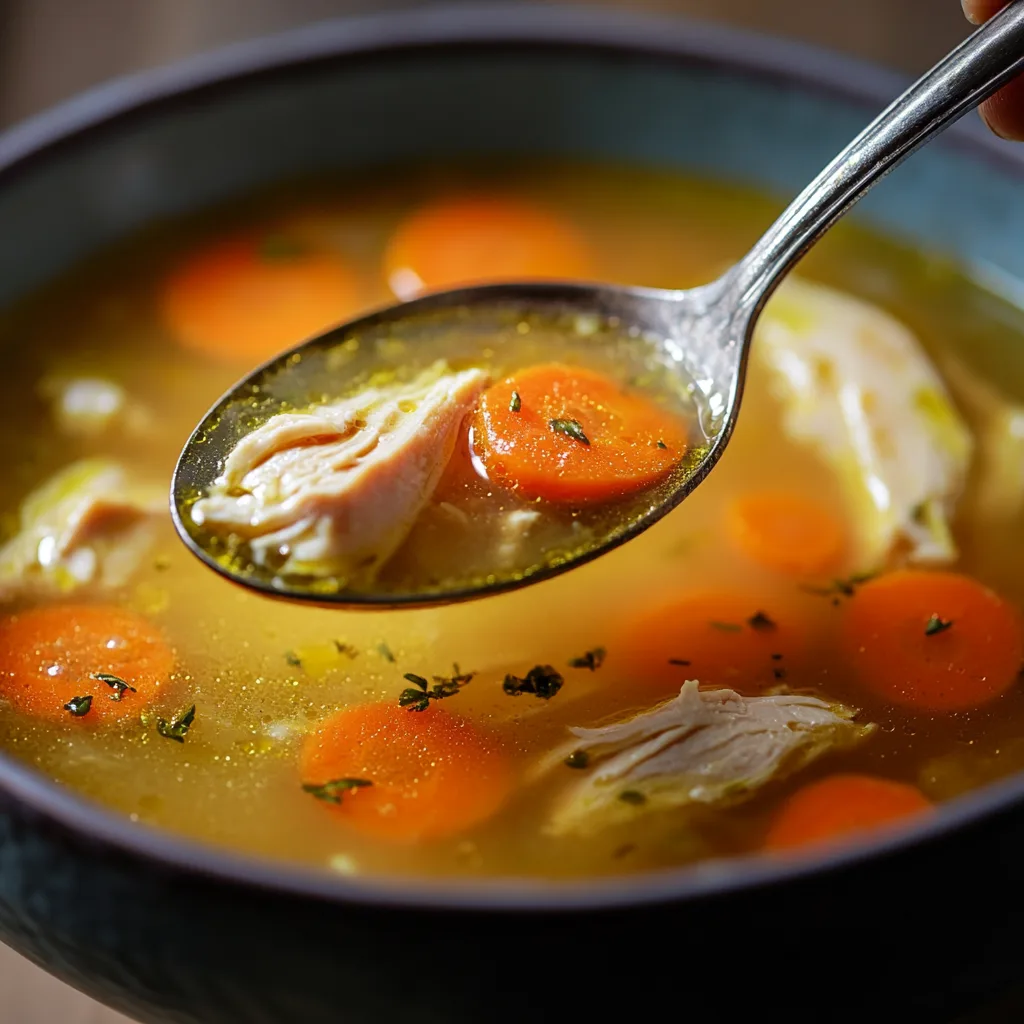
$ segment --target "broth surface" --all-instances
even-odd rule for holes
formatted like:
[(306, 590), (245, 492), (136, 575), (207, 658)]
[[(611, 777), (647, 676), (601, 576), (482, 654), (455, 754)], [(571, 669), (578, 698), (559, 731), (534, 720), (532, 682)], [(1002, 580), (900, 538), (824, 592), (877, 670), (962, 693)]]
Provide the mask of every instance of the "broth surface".
[[(71, 715), (47, 722), (0, 704), (0, 746), (45, 774), (137, 820), (222, 846), (340, 871), (410, 875), (571, 877), (625, 873), (759, 850), (770, 822), (785, 798), (810, 781), (840, 772), (861, 772), (910, 783), (938, 802), (1024, 767), (1024, 693), (1019, 685), (979, 709), (938, 714), (894, 707), (859, 686), (836, 649), (836, 601), (742, 557), (723, 535), (724, 509), (741, 494), (772, 488), (812, 497), (845, 523), (850, 519), (834, 472), (787, 436), (766, 376), (754, 363), (735, 436), (713, 475), (676, 511), (636, 540), (579, 569), (524, 590), (469, 604), (417, 611), (342, 613), (268, 600), (232, 586), (187, 554), (164, 516), (155, 542), (126, 584), (106, 593), (87, 590), (73, 597), (15, 596), (9, 611), (64, 601), (113, 603), (140, 612), (159, 627), (173, 651), (175, 671), (143, 714), (99, 723)], [(9, 367), (0, 428), (7, 440), (0, 458), (0, 507), (10, 536), (24, 496), (74, 459), (110, 455), (141, 476), (166, 486), (183, 441), (215, 399), (260, 360), (247, 353), (217, 359), (178, 342), (160, 316), (160, 286), (187, 253), (238, 229), (314, 237), (353, 267), (349, 305), (339, 304), (338, 320), (391, 300), (384, 256), (395, 228), (419, 203), (437, 194), (495, 190), (545, 204), (579, 226), (597, 279), (659, 287), (688, 287), (709, 280), (745, 251), (778, 209), (773, 201), (729, 187), (640, 170), (539, 163), (521, 167), (433, 168), (363, 179), (319, 181), (275, 190), (222, 211), (155, 228), (75, 270), (0, 317), (0, 334)], [(637, 615), (671, 597), (727, 589), (749, 597), (749, 614), (791, 615), (806, 639), (799, 659), (774, 679), (851, 706), (879, 728), (870, 739), (851, 750), (833, 753), (740, 806), (647, 816), (586, 838), (548, 837), (540, 830), (552, 798), (579, 778), (568, 768), (528, 781), (537, 760), (565, 743), (569, 727), (599, 725), (675, 696), (688, 673), (641, 680), (622, 632)], [(421, 843), (392, 842), (363, 834), (302, 789), (298, 766), (304, 734), (338, 710), (375, 700), (396, 704), (412, 675), (449, 677), (474, 673), (441, 707), (475, 722), (505, 754), (516, 781), (510, 796), (492, 817), (452, 835)], [(1017, 401), (1024, 399), (1024, 313), (978, 287), (949, 261), (916, 253), (845, 224), (834, 230), (800, 267), (800, 274), (874, 302), (907, 323), (937, 363), (954, 355)], [(954, 526), (961, 557), (952, 567), (991, 587), (1018, 609), (1024, 606), (1024, 523), (1019, 515), (998, 523), (980, 519), (971, 500), (962, 500)], [(38, 390), (52, 376), (112, 379), (149, 412), (150, 429), (68, 439)], [(552, 699), (506, 693), (502, 681), (538, 665), (554, 665), (565, 681)], [(172, 725), (193, 704), (196, 718), (179, 743), (154, 726), (158, 717)], [(596, 669), (569, 665), (599, 647), (608, 653)], [(835, 577), (866, 571), (852, 550)], [(737, 678), (730, 684), (745, 694), (764, 692), (763, 684)], [(103, 701), (100, 684), (82, 680)]]

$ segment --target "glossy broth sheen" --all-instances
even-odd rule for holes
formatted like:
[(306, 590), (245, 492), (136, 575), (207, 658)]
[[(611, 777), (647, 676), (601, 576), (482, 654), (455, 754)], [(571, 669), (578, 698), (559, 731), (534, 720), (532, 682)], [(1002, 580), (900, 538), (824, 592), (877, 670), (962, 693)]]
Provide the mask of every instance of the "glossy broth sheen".
[[(493, 599), (432, 610), (349, 614), (275, 602), (235, 588), (190, 557), (165, 521), (159, 539), (127, 586), (105, 597), (89, 592), (74, 599), (112, 601), (142, 612), (164, 631), (178, 666), (143, 724), (133, 715), (112, 726), (72, 717), (45, 724), (0, 705), (0, 745), (47, 775), (137, 820), (239, 850), (352, 872), (444, 875), (569, 876), (622, 873), (756, 850), (779, 803), (805, 782), (842, 770), (911, 782), (936, 802), (1024, 767), (1024, 696), (1018, 686), (981, 710), (939, 716), (887, 707), (849, 678), (832, 642), (838, 607), (788, 577), (757, 567), (737, 554), (723, 533), (723, 511), (731, 499), (751, 490), (780, 487), (817, 498), (842, 517), (841, 494), (830, 470), (782, 434), (778, 406), (755, 371), (734, 439), (716, 471), (681, 508), (637, 540), (565, 576)], [(338, 319), (391, 299), (381, 258), (395, 225), (416, 205), (440, 191), (489, 187), (543, 202), (576, 222), (592, 256), (591, 277), (676, 288), (706, 281), (744, 252), (777, 209), (772, 202), (737, 190), (638, 170), (535, 164), (528, 167), (420, 172), (283, 189), (224, 212), (153, 230), (71, 273), (0, 319), (9, 372), (0, 426), (5, 435), (0, 508), (12, 516), (26, 493), (74, 458), (101, 453), (168, 482), (180, 446), (212, 401), (259, 360), (250, 354), (218, 361), (177, 343), (161, 319), (156, 296), (166, 276), (189, 251), (241, 226), (270, 233), (300, 226), (343, 254), (353, 269), (351, 305), (338, 310)], [(634, 617), (674, 595), (732, 588), (750, 595), (750, 614), (786, 609), (808, 639), (805, 655), (785, 676), (785, 684), (852, 705), (881, 729), (853, 752), (833, 754), (739, 808), (650, 816), (586, 839), (547, 839), (540, 831), (551, 798), (578, 778), (568, 767), (529, 785), (529, 770), (543, 754), (565, 742), (567, 726), (593, 726), (673, 696), (688, 674), (637, 679), (636, 640), (623, 640)], [(483, 823), (429, 843), (394, 843), (365, 836), (302, 789), (298, 766), (303, 731), (343, 707), (369, 701), (397, 702), (407, 674), (450, 675), (453, 662), (475, 677), (442, 706), (479, 724), (508, 757), (518, 784), (500, 810)], [(877, 303), (905, 320), (931, 352), (955, 351), (1019, 399), (1024, 396), (1024, 313), (971, 284), (945, 261), (923, 257), (850, 227), (840, 227), (808, 259), (801, 273)], [(36, 394), (38, 380), (52, 373), (113, 378), (153, 412), (159, 429), (143, 440), (124, 432), (92, 441), (64, 439)], [(956, 525), (962, 569), (1019, 606), (1024, 605), (1024, 522), (976, 530), (966, 503)], [(539, 664), (553, 664), (566, 680), (553, 699), (505, 695), (502, 680)], [(155, 716), (170, 718), (195, 703), (197, 716), (183, 743), (170, 741), (152, 727)], [(567, 662), (601, 645), (608, 657), (596, 672)]]

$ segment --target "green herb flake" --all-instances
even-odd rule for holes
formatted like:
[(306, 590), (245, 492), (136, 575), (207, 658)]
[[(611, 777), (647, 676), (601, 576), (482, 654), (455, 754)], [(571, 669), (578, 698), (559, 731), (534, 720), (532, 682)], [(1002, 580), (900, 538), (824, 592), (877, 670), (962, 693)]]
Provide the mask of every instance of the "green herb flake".
[(666, 450), (668, 446), (666, 445), (664, 441), (659, 439), (657, 442), (657, 446), (659, 449)]
[(344, 655), (352, 659), (358, 656), (358, 649), (351, 645), (342, 641), (335, 639), (333, 643), (337, 653)]
[(136, 693), (137, 689), (120, 677), (110, 673), (99, 672), (90, 674), (92, 678), (105, 683), (115, 691), (110, 695), (110, 699), (116, 702), (120, 702), (126, 692)]
[(646, 796), (642, 793), (636, 790), (624, 790), (618, 794), (618, 799), (628, 804), (635, 806), (643, 805), (646, 801)]
[(298, 655), (292, 650), (287, 650), (284, 655), (284, 659), (289, 666), (299, 668), (302, 666), (302, 662)]
[(767, 614), (762, 611), (758, 611), (746, 621), (749, 627), (757, 631), (772, 631), (776, 629), (776, 624)]
[(518, 696), (524, 693), (532, 694), (547, 701), (557, 694), (562, 687), (564, 680), (560, 673), (549, 665), (537, 665), (529, 670), (525, 677), (520, 678), (512, 674), (506, 674), (503, 684), (503, 691), (510, 696)]
[(376, 647), (377, 653), (385, 660), (391, 663), (395, 662), (395, 656), (386, 642), (381, 641)]
[(399, 705), (413, 711), (421, 712), (427, 709), (431, 700), (439, 700), (455, 695), (474, 678), (474, 673), (463, 673), (455, 663), (452, 676), (433, 676), (433, 686), (425, 677), (412, 673), (405, 673), (403, 678), (415, 686), (403, 690), (399, 697)]
[(586, 446), (590, 446), (590, 442), (583, 429), (582, 425), (576, 419), (551, 419), (549, 423), (550, 428), (555, 431), (561, 433)]
[(578, 769), (583, 769), (589, 766), (590, 760), (590, 755), (584, 750), (580, 749), (573, 752), (566, 757), (564, 762), (569, 768)]
[(607, 653), (605, 647), (596, 647), (586, 652), (582, 656), (573, 658), (569, 662), (570, 667), (595, 671), (603, 664)]
[(521, 397), (517, 391), (513, 391), (511, 397), (509, 405), (509, 411), (518, 413), (521, 409), (522, 402), (521, 401)]
[(711, 621), (709, 624), (712, 628), (724, 632), (737, 633), (742, 631), (742, 627), (739, 625), (734, 623), (715, 621)]
[(933, 613), (928, 620), (925, 626), (925, 635), (930, 636), (944, 632), (952, 627), (954, 621), (941, 619), (937, 614)]
[(780, 681), (784, 680), (787, 674), (786, 669), (782, 667), (773, 667), (773, 676), (775, 680)]
[(88, 714), (91, 708), (93, 699), (93, 695), (86, 695), (82, 696), (75, 696), (67, 703), (62, 707), (74, 717), (82, 717)]
[(184, 743), (185, 737), (194, 721), (196, 713), (196, 705), (193, 704), (188, 710), (168, 721), (161, 717), (157, 719), (157, 732), (163, 737), (174, 740), (180, 743)]
[(319, 785), (315, 784), (303, 784), (302, 789), (316, 799), (331, 804), (340, 805), (346, 792), (374, 785), (371, 780), (359, 778), (338, 778)]
[(827, 586), (804, 586), (800, 588), (805, 592), (818, 596), (832, 597), (834, 606), (839, 604), (839, 596), (848, 597), (854, 596), (857, 587), (875, 578), (876, 573), (858, 573), (843, 579), (837, 579)]

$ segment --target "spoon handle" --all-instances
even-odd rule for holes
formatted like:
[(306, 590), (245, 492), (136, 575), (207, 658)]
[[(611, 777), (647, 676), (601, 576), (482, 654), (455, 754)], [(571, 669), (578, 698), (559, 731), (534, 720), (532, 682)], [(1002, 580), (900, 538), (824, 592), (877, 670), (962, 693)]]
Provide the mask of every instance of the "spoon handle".
[(985, 99), (1024, 68), (1024, 0), (1013, 0), (900, 96), (839, 153), (778, 218), (735, 269), (730, 289), (746, 314), (756, 314), (780, 279), (822, 234), (887, 173), (922, 144)]

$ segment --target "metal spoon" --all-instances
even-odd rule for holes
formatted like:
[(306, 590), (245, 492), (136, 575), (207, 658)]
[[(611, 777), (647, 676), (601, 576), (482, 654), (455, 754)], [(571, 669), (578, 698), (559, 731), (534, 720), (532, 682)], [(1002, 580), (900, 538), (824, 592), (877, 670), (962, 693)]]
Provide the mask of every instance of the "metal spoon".
[[(373, 313), (315, 338), (262, 366), (221, 398), (192, 435), (179, 458), (171, 486), (172, 513), (179, 536), (199, 558), (237, 583), (277, 596), (337, 606), (391, 607), (445, 603), (490, 594), (544, 579), (590, 559), (639, 534), (680, 503), (713, 469), (731, 437), (741, 398), (752, 331), (757, 317), (781, 279), (819, 238), (882, 177), (915, 150), (1024, 69), (1024, 0), (1014, 0), (899, 97), (834, 159), (789, 206), (741, 261), (717, 280), (698, 288), (677, 291), (559, 283), (494, 285), (436, 293)], [(211, 485), (238, 433), (225, 428), (225, 412), (265, 380), (300, 362), (303, 356), (336, 345), (348, 335), (371, 333), (424, 315), (461, 317), (497, 306), (592, 316), (659, 338), (665, 357), (699, 387), (708, 417), (705, 427), (709, 440), (701, 461), (636, 519), (575, 558), (516, 579), (425, 594), (325, 592), (317, 589), (278, 585), (237, 570), (211, 555), (194, 535), (187, 518), (188, 502)]]

